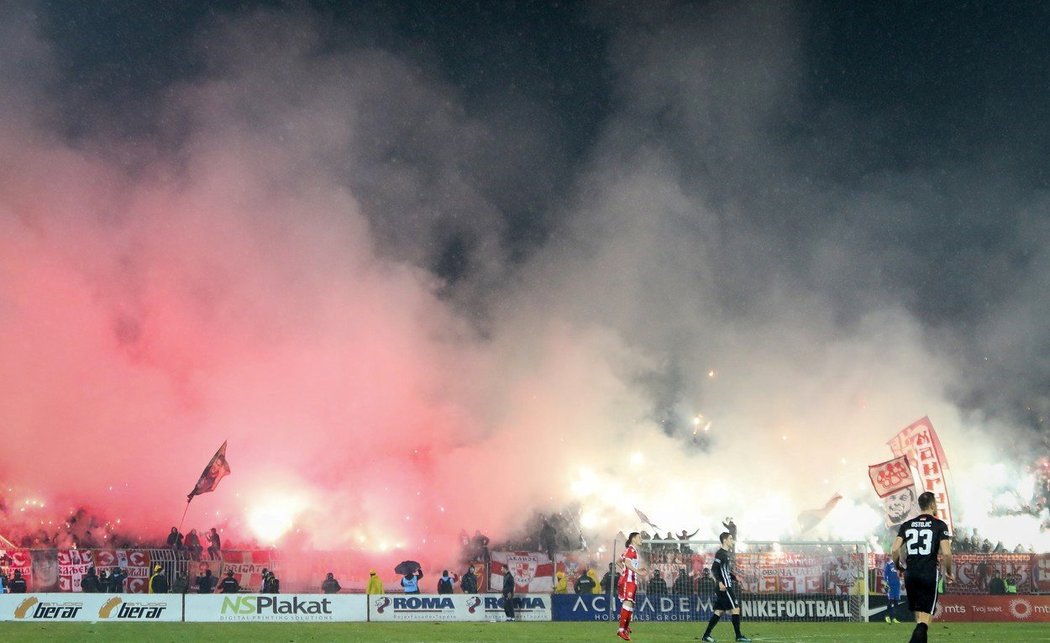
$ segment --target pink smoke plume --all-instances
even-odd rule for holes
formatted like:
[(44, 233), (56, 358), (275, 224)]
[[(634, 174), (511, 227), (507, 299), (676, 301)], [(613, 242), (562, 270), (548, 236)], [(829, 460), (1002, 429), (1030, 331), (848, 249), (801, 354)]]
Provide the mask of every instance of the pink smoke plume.
[[(6, 529), (45, 529), (84, 508), (82, 523), (159, 541), (178, 520), (201, 468), (225, 439), (232, 472), (215, 492), (192, 500), (184, 529), (222, 526), (227, 544), (256, 542), (294, 549), (355, 549), (362, 567), (407, 556), (432, 567), (452, 563), (461, 529), (507, 537), (533, 514), (579, 503), (582, 526), (611, 540), (617, 530), (639, 528), (633, 505), (667, 529), (704, 528), (699, 537), (715, 537), (724, 515), (734, 515), (749, 537), (777, 537), (792, 530), (799, 514), (841, 489), (845, 497), (833, 507), (843, 537), (864, 538), (880, 523), (864, 467), (885, 459), (885, 439), (916, 417), (930, 414), (959, 469), (995, 461), (986, 436), (947, 400), (955, 365), (927, 345), (922, 326), (893, 301), (867, 310), (844, 330), (822, 294), (786, 279), (763, 284), (777, 247), (771, 231), (729, 221), (676, 179), (673, 157), (630, 140), (631, 118), (671, 97), (690, 110), (741, 90), (749, 107), (728, 121), (765, 161), (755, 124), (792, 89), (792, 21), (770, 20), (768, 37), (752, 42), (718, 34), (704, 39), (657, 31), (618, 81), (628, 108), (611, 119), (549, 240), (513, 270), (500, 248), (500, 221), (476, 184), (488, 158), (522, 153), (542, 166), (543, 145), (471, 118), (459, 93), (411, 62), (379, 51), (327, 52), (312, 21), (260, 12), (202, 34), (202, 78), (170, 87), (157, 118), (158, 136), (139, 141), (101, 132), (82, 140), (61, 135), (45, 90), (53, 66), (48, 49), (14, 19), (0, 24), (0, 235), (0, 472)], [(452, 296), (425, 263), (435, 230), (464, 227), (477, 238), (474, 282)], [(356, 156), (366, 133), (413, 142), (407, 151), (433, 160), (433, 174), (389, 157), (369, 165)], [(851, 254), (834, 239), (814, 238), (812, 273), (835, 275)], [(368, 212), (346, 175), (386, 185), (394, 205)], [(653, 415), (656, 407), (702, 424), (704, 436), (679, 435)], [(734, 46), (727, 64), (699, 65), (719, 39)], [(656, 377), (684, 371), (667, 404)], [(679, 42), (698, 42), (711, 49), (680, 58)], [(507, 113), (543, 116), (535, 105), (507, 105)], [(721, 75), (681, 86), (699, 68)], [(738, 260), (742, 269), (719, 270), (720, 257)], [(429, 202), (443, 199), (445, 215), (430, 216)], [(844, 210), (866, 206), (841, 195)]]

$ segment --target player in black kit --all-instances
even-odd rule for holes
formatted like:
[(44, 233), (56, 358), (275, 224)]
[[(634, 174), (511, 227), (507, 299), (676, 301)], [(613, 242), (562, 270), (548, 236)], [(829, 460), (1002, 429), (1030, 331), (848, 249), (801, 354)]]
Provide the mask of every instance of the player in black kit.
[(728, 531), (720, 534), (721, 547), (716, 554), (711, 569), (712, 575), (718, 585), (712, 616), (701, 640), (710, 643), (716, 640), (710, 635), (723, 614), (730, 612), (732, 621), (737, 642), (748, 642), (752, 640), (742, 634), (740, 628), (740, 601), (735, 589), (736, 578), (732, 570), (729, 551), (735, 545), (735, 537)]
[[(915, 614), (917, 623), (909, 643), (926, 643), (928, 628), (937, 604), (937, 588), (939, 577), (942, 573), (948, 582), (953, 582), (951, 540), (947, 524), (935, 517), (937, 510), (936, 498), (933, 493), (923, 492), (918, 499), (921, 514), (902, 523), (891, 550), (891, 557), (896, 566), (905, 570), (905, 585), (909, 607)], [(901, 565), (902, 547), (906, 556), (906, 565)], [(938, 566), (938, 553), (941, 561)]]

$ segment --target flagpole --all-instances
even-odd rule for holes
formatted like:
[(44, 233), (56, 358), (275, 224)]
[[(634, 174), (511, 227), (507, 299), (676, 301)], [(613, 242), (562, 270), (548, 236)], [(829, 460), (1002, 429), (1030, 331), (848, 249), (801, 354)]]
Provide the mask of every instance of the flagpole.
[(189, 505), (192, 500), (192, 496), (187, 500), (187, 504), (182, 517), (180, 521), (178, 529), (178, 533), (182, 533), (182, 526), (184, 522), (186, 514), (187, 514)]

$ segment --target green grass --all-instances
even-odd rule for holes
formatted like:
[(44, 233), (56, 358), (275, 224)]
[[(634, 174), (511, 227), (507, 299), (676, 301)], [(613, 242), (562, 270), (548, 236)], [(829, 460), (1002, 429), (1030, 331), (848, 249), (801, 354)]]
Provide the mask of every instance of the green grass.
[[(616, 642), (614, 623), (356, 623), (334, 624), (156, 623), (140, 624), (0, 623), (0, 641), (69, 641), (228, 642), (237, 641), (296, 643), (331, 641), (457, 643), (504, 641), (527, 641), (531, 643), (579, 643), (587, 641)], [(901, 643), (908, 641), (912, 628), (910, 624), (881, 624), (744, 623), (743, 631), (757, 641), (784, 643), (822, 642)], [(930, 643), (991, 641), (1000, 642), (1021, 642), (1050, 641), (1050, 628), (1045, 624), (999, 624), (935, 623), (929, 634)], [(704, 626), (697, 623), (635, 623), (633, 639), (641, 643), (696, 641)], [(731, 623), (720, 623), (713, 634), (720, 641), (733, 641)]]

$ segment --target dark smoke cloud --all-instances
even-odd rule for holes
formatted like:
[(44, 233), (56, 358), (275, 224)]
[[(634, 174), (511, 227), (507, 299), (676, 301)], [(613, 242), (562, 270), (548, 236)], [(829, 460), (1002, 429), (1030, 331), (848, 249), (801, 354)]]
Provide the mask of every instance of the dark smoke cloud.
[[(292, 516), (317, 546), (406, 544), (440, 557), (462, 525), (509, 532), (533, 509), (548, 510), (579, 501), (588, 527), (603, 534), (631, 525), (630, 503), (660, 522), (690, 500), (689, 530), (731, 512), (757, 536), (782, 536), (798, 510), (818, 507), (837, 489), (848, 496), (837, 508), (862, 538), (874, 515), (862, 466), (885, 458), (888, 436), (925, 413), (934, 418), (958, 471), (982, 474), (1011, 451), (996, 435), (1009, 435), (1020, 450), (1038, 439), (1046, 412), (1046, 266), (1045, 183), (1033, 166), (1044, 160), (1018, 123), (1031, 122), (1034, 140), (1046, 135), (1024, 91), (956, 91), (1007, 66), (1002, 56), (982, 61), (979, 74), (920, 86), (929, 57), (888, 57), (891, 44), (859, 48), (843, 32), (868, 33), (844, 10), (771, 4), (658, 5), (640, 15), (613, 4), (563, 14), (532, 7), (483, 36), (468, 16), (401, 24), (404, 13), (349, 15), (326, 6), (165, 10), (161, 26), (131, 11), (78, 9), (44, 3), (6, 9), (0, 78), (4, 83), (0, 188), (3, 269), (0, 419), (18, 445), (49, 436), (74, 444), (44, 468), (20, 459), (0, 459), (3, 473), (31, 493), (70, 494), (165, 531), (204, 459), (228, 436), (234, 473), (214, 498), (202, 498), (197, 521), (223, 520), (235, 530)], [(985, 497), (967, 486), (963, 518), (988, 535)], [(753, 468), (748, 484), (707, 474), (728, 461)], [(102, 49), (105, 35), (136, 22), (143, 32)], [(974, 66), (963, 42), (942, 41), (951, 56)], [(1034, 79), (1048, 61), (1037, 40), (1029, 60)], [(894, 35), (913, 50), (921, 39)]]

